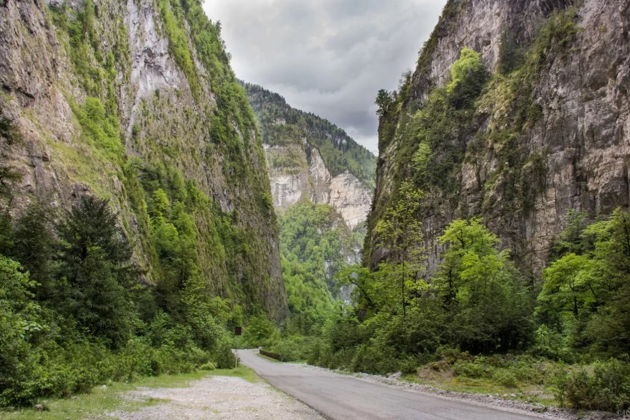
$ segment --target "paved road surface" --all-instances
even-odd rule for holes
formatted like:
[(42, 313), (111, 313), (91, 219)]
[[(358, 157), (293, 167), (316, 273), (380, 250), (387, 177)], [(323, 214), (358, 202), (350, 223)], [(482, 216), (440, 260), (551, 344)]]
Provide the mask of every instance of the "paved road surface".
[(251, 368), (272, 385), (302, 401), (330, 419), (406, 419), (429, 420), (439, 419), (468, 420), (530, 420), (538, 417), (510, 412), (420, 392), (402, 390), (382, 384), (369, 382), (350, 376), (338, 374), (331, 371), (310, 368), (292, 364), (275, 363), (257, 355), (257, 350), (238, 350), (237, 354), (243, 364)]

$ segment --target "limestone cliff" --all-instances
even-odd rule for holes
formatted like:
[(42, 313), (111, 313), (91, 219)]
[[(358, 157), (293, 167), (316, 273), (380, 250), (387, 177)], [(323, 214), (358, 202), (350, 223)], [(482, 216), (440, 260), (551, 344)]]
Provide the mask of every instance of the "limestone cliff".
[(165, 271), (172, 270), (168, 261), (172, 238), (188, 238), (196, 244), (191, 254), (200, 275), (205, 278), (208, 292), (229, 298), (250, 308), (262, 308), (277, 319), (286, 315), (286, 296), (281, 277), (276, 225), (263, 149), (247, 96), (235, 79), (217, 26), (206, 18), (200, 0), (5, 0), (0, 3), (0, 127), (0, 173), (6, 174), (0, 183), (11, 186), (10, 211), (18, 213), (35, 198), (59, 208), (68, 208), (82, 194), (93, 194), (110, 199), (135, 250), (135, 258), (145, 273), (145, 281), (158, 284)]
[[(380, 95), (381, 113), (379, 132), (380, 153), (375, 200), (370, 217), (368, 238), (366, 242), (366, 262), (373, 266), (388, 256), (388, 251), (380, 246), (374, 228), (396, 196), (402, 181), (411, 181), (425, 194), (418, 218), (422, 220), (430, 269), (439, 261), (441, 246), (437, 240), (445, 225), (455, 218), (480, 216), (514, 253), (520, 265), (536, 274), (548, 258), (551, 244), (565, 226), (569, 209), (585, 211), (594, 216), (607, 214), (617, 207), (630, 206), (630, 100), (630, 1), (568, 0), (450, 0), (438, 24), (422, 51), (415, 71), (407, 76), (399, 91), (392, 95)], [(465, 84), (459, 87), (450, 70), (465, 47), (477, 51), (486, 74), (475, 81), (464, 75)]]
[(320, 204), (329, 204), (341, 215), (349, 228), (353, 229), (365, 222), (371, 203), (375, 165), (375, 158), (371, 153), (359, 145), (344, 132), (329, 122), (314, 115), (297, 110), (289, 106), (281, 96), (251, 84), (245, 84), (251, 103), (260, 122), (269, 169), (274, 206), (282, 214), (291, 206), (304, 199)]

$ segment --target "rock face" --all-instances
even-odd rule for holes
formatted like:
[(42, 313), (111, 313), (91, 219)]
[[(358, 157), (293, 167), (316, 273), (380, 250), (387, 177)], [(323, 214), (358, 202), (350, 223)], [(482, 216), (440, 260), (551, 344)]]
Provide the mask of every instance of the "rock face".
[(530, 269), (535, 277), (547, 260), (552, 242), (565, 226), (569, 209), (588, 212), (593, 217), (610, 213), (614, 208), (630, 206), (630, 100), (630, 1), (566, 0), (450, 0), (445, 8), (442, 18), (421, 54), (418, 65), (389, 105), (383, 107), (379, 130), (380, 150), (376, 192), (366, 245), (366, 262), (373, 266), (387, 257), (387, 250), (379, 247), (374, 227), (392, 201), (401, 182), (410, 178), (423, 185), (428, 185), (409, 157), (417, 153), (421, 139), (410, 122), (427, 109), (431, 94), (450, 81), (449, 70), (465, 46), (477, 51), (490, 76), (470, 112), (465, 132), (455, 134), (451, 150), (458, 150), (452, 162), (445, 170), (453, 180), (453, 188), (435, 185), (425, 191), (426, 204), (418, 216), (423, 222), (430, 269), (438, 263), (441, 247), (437, 239), (446, 225), (455, 218), (480, 216), (514, 253), (520, 265)]
[(313, 115), (292, 108), (278, 95), (251, 84), (245, 84), (246, 89), (253, 107), (261, 124), (264, 146), (268, 162), (274, 206), (279, 213), (283, 214), (288, 208), (302, 200), (308, 200), (318, 204), (329, 204), (340, 214), (348, 227), (352, 230), (364, 223), (370, 210), (375, 162), (375, 157), (331, 123)]
[(157, 189), (164, 190), (172, 208), (173, 226), (183, 231), (174, 219), (193, 221), (187, 230), (197, 243), (195, 259), (210, 292), (252, 307), (260, 307), (279, 320), (288, 312), (280, 268), (275, 217), (269, 198), (269, 182), (263, 149), (245, 93), (235, 79), (217, 27), (206, 18), (199, 0), (183, 2), (176, 0), (76, 0), (68, 1), (6, 0), (0, 3), (0, 169), (19, 175), (19, 180), (0, 179), (1, 184), (11, 184), (10, 212), (19, 214), (27, 204), (37, 199), (58, 208), (69, 208), (83, 193), (108, 198), (120, 215), (120, 222), (135, 249), (134, 258), (146, 272), (145, 282), (160, 280), (154, 263), (158, 257), (152, 210)]

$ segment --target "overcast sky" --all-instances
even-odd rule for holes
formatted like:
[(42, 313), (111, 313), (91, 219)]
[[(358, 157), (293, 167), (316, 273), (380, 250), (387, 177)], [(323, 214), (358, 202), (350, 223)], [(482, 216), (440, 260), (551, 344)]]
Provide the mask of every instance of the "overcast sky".
[(232, 65), (238, 77), (246, 81), (258, 84), (285, 97), (290, 105), (326, 118), (343, 128), (354, 138), (373, 152), (377, 154), (377, 123), (374, 99), (379, 89), (395, 90), (403, 72), (413, 69), (421, 46), (426, 41), (438, 19), (446, 0), (206, 0), (205, 8), (210, 19), (221, 21), (223, 37), (232, 56)]

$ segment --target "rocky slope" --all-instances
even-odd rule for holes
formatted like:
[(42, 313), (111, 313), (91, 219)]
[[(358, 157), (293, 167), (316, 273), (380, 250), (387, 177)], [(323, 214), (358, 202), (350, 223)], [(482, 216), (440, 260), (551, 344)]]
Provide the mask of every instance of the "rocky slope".
[(244, 84), (250, 101), (260, 122), (265, 150), (269, 167), (274, 205), (279, 212), (283, 213), (291, 206), (304, 199), (320, 204), (329, 204), (341, 215), (350, 229), (354, 229), (365, 221), (370, 208), (376, 160), (371, 153), (359, 145), (344, 132), (329, 122), (309, 113), (303, 112), (290, 107), (280, 95), (268, 91), (256, 85)]
[[(630, 2), (626, 0), (603, 2), (596, 0), (573, 1), (569, 0), (451, 0), (445, 7), (442, 18), (422, 51), (416, 68), (394, 95), (381, 96), (380, 151), (375, 200), (370, 217), (365, 260), (373, 267), (389, 253), (381, 246), (374, 228), (388, 207), (397, 199), (398, 189), (403, 181), (412, 181), (424, 194), (423, 205), (418, 217), (423, 223), (425, 246), (429, 254), (429, 268), (435, 267), (443, 246), (436, 240), (447, 223), (456, 218), (480, 215), (513, 251), (522, 267), (531, 269), (534, 277), (548, 257), (552, 242), (566, 225), (568, 210), (575, 209), (588, 212), (592, 216), (609, 214), (614, 208), (630, 206), (630, 100)], [(477, 52), (486, 72), (478, 91), (474, 91), (469, 75), (462, 75), (466, 84), (458, 86), (450, 71), (465, 46)]]
[(186, 237), (196, 244), (189, 256), (205, 280), (208, 292), (227, 297), (250, 308), (261, 308), (277, 319), (286, 316), (286, 296), (281, 277), (276, 227), (263, 148), (246, 95), (234, 77), (217, 26), (208, 20), (202, 10), (200, 0), (6, 0), (0, 3), (0, 144), (0, 183), (11, 192), (10, 212), (20, 213), (28, 203), (37, 200), (65, 209), (85, 193), (107, 198), (120, 214), (120, 222), (134, 246), (135, 258), (145, 272), (145, 281), (158, 284), (168, 267), (168, 253), (175, 239)]

